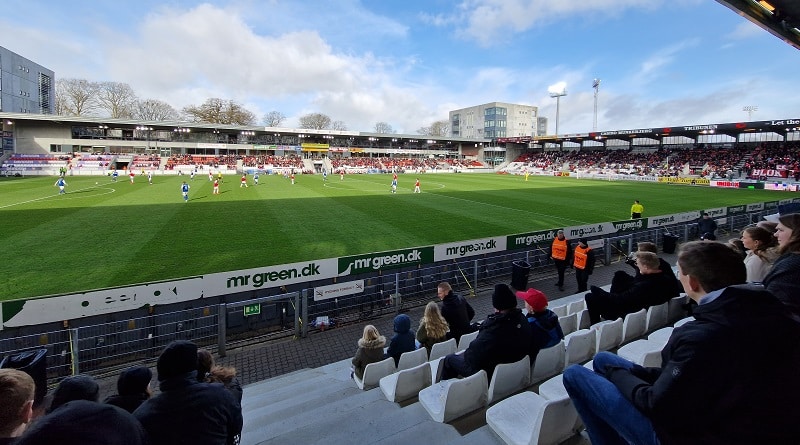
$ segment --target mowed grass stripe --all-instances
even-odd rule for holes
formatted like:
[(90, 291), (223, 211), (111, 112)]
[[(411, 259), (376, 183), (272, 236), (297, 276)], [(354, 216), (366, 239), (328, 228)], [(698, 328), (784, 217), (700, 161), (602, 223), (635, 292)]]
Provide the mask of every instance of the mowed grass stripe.
[[(239, 187), (239, 176), (227, 175), (217, 197), (207, 176), (198, 175), (193, 182), (186, 176), (155, 176), (153, 185), (148, 185), (146, 177), (138, 176), (134, 185), (122, 177), (115, 183), (104, 177), (68, 177), (67, 196), (57, 196), (54, 176), (0, 180), (0, 241), (9, 255), (0, 287), (0, 299), (26, 298), (249, 268), (511, 234), (578, 224), (626, 219), (633, 199), (643, 201), (646, 216), (780, 199), (787, 195), (767, 191), (717, 189), (649, 183), (615, 182), (546, 177), (529, 177), (488, 174), (420, 174), (422, 194), (413, 194), (414, 174), (400, 175), (397, 195), (390, 194), (391, 175), (346, 175), (344, 181), (332, 174), (324, 184), (321, 175), (297, 176), (295, 185), (281, 176), (261, 176), (259, 186)], [(185, 179), (191, 186), (189, 203), (184, 203), (178, 186)]]

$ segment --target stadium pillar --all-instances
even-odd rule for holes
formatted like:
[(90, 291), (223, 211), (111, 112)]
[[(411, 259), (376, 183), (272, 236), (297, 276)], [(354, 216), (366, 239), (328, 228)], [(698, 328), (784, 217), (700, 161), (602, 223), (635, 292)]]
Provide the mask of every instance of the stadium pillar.
[(226, 313), (227, 315), (226, 303), (218, 304), (218, 353), (220, 357), (226, 357), (226, 336), (227, 320)]
[(79, 362), (79, 329), (77, 328), (70, 329), (71, 333), (71, 351), (72, 371), (72, 375), (76, 375), (80, 373)]

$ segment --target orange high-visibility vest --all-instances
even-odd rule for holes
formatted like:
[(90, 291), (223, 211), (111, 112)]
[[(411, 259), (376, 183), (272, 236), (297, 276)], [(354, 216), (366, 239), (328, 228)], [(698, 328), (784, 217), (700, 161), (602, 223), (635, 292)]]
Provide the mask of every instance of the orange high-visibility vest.
[(568, 241), (565, 237), (562, 241), (557, 238), (553, 241), (552, 248), (552, 258), (558, 260), (565, 260), (567, 256), (568, 246)]
[(585, 248), (578, 246), (574, 249), (574, 268), (584, 270), (587, 266), (588, 252), (592, 249), (588, 247)]

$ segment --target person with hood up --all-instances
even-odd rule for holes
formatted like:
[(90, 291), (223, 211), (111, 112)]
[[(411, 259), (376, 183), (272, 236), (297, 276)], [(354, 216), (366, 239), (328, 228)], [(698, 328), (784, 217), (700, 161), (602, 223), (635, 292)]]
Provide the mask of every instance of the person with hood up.
[(400, 357), (403, 353), (416, 350), (415, 336), (411, 329), (411, 321), (407, 314), (399, 314), (394, 319), (394, 330), (395, 334), (390, 340), (388, 348), (383, 358), (393, 357), (396, 366), (398, 365)]

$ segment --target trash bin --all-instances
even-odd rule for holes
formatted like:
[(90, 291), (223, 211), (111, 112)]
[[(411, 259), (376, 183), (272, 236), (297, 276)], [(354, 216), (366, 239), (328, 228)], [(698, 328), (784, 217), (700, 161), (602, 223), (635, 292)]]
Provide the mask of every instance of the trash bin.
[(516, 261), (512, 263), (512, 276), (511, 285), (514, 289), (519, 290), (523, 290), (527, 289), (528, 276), (531, 266), (528, 262), (522, 261)]
[(680, 238), (676, 235), (672, 234), (666, 231), (663, 236), (663, 243), (662, 252), (669, 254), (673, 254), (676, 249), (677, 240)]
[(35, 383), (34, 406), (37, 407), (43, 403), (47, 390), (47, 365), (46, 361), (47, 349), (39, 349), (16, 353), (5, 357), (0, 364), (0, 368), (11, 368), (20, 370), (25, 372), (31, 376)]

